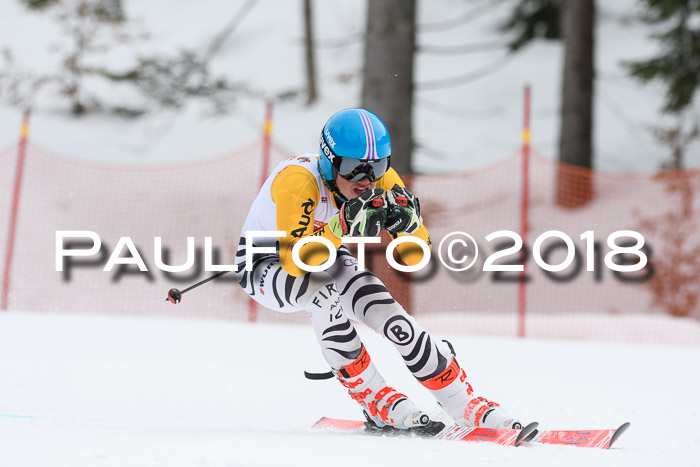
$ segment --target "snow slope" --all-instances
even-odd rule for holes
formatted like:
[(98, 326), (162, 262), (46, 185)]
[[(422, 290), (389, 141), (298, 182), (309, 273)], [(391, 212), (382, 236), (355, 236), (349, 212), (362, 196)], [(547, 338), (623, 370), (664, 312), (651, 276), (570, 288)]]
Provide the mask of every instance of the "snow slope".
[[(520, 145), (523, 86), (528, 82), (533, 88), (532, 146), (550, 157), (556, 157), (563, 49), (559, 43), (538, 41), (516, 55), (508, 57), (503, 47), (459, 54), (444, 54), (444, 48), (506, 42), (497, 29), (507, 15), (511, 1), (419, 0), (417, 44), (425, 51), (418, 54), (416, 64), (416, 107), (414, 123), (418, 149), (415, 155), (416, 169), (424, 173), (471, 169), (508, 156)], [(206, 116), (200, 106), (193, 104), (179, 112), (160, 111), (130, 122), (103, 115), (74, 119), (66, 115), (66, 107), (43, 95), (37, 102), (31, 133), (35, 142), (69, 156), (101, 161), (154, 164), (213, 156), (245, 146), (261, 134), (265, 98), (304, 87), (301, 1), (259, 0), (249, 12), (212, 62), (213, 70), (236, 82), (245, 82), (257, 92), (256, 97), (242, 98), (233, 114), (223, 117)], [(599, 2), (595, 115), (595, 159), (597, 168), (610, 171), (654, 172), (670, 151), (656, 143), (648, 130), (652, 125), (669, 124), (671, 119), (659, 115), (664, 91), (658, 83), (644, 86), (628, 78), (620, 61), (649, 57), (657, 48), (647, 37), (650, 32), (633, 19), (639, 10), (634, 0)], [(277, 104), (275, 112), (275, 142), (289, 153), (316, 151), (318, 130), (330, 115), (342, 108), (359, 105), (365, 2), (324, 1), (314, 2), (315, 25), (321, 99), (311, 107), (305, 107), (301, 98)], [(184, 47), (203, 53), (215, 36), (244, 5), (245, 1), (206, 0), (189, 2), (123, 0), (127, 15), (150, 32), (149, 39), (119, 46), (92, 60), (118, 68), (130, 66), (135, 54), (172, 53)], [(48, 17), (26, 11), (18, 1), (6, 1), (0, 19), (0, 45), (10, 47), (25, 68), (49, 70), (58, 57), (48, 51), (52, 44), (66, 41)], [(0, 148), (17, 140), (20, 117), (19, 111), (0, 106)], [(130, 93), (88, 80), (87, 88), (120, 102), (131, 97)], [(688, 165), (700, 166), (700, 142), (689, 148)], [(491, 69), (476, 80), (459, 78)], [(459, 85), (441, 86), (454, 79)], [(454, 21), (467, 15), (472, 20)]]
[[(336, 381), (313, 382), (303, 379), (302, 370), (321, 371), (326, 369), (309, 326), (248, 325), (239, 323), (190, 319), (159, 319), (7, 312), (0, 315), (0, 465), (7, 466), (319, 466), (532, 465), (537, 467), (608, 465), (631, 467), (663, 465), (694, 466), (700, 453), (696, 427), (700, 409), (696, 391), (700, 381), (700, 348), (694, 347), (652, 346), (487, 338), (440, 335), (451, 340), (476, 389), (525, 420), (539, 420), (543, 428), (608, 428), (629, 420), (633, 425), (612, 451), (556, 446), (510, 447), (411, 439), (383, 439), (309, 430), (321, 415), (360, 418), (359, 410)], [(414, 381), (388, 342), (362, 328), (358, 329), (372, 356), (389, 381), (406, 393), (435, 418), (446, 418), (428, 393)]]

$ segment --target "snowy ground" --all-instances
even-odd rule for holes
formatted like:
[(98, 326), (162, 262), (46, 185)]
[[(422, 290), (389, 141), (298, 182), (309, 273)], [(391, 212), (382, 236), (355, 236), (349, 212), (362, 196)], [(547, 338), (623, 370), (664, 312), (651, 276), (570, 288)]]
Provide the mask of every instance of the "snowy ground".
[[(219, 321), (4, 312), (0, 318), (0, 466), (246, 466), (503, 465), (570, 466), (582, 465), (648, 466), (657, 465), (694, 466), (700, 453), (700, 444), (696, 429), (700, 408), (696, 392), (700, 382), (700, 347), (686, 347), (446, 336), (454, 343), (461, 361), (478, 391), (501, 403), (524, 420), (539, 420), (543, 428), (609, 428), (629, 420), (633, 425), (612, 451), (553, 446), (513, 448), (481, 444), (408, 439), (381, 439), (309, 430), (310, 425), (323, 415), (358, 419), (360, 412), (335, 381), (310, 382), (303, 378), (302, 370), (326, 370), (309, 326), (255, 325)], [(387, 342), (360, 328), (371, 355), (390, 381), (437, 418), (444, 417), (429, 395), (410, 376)]]

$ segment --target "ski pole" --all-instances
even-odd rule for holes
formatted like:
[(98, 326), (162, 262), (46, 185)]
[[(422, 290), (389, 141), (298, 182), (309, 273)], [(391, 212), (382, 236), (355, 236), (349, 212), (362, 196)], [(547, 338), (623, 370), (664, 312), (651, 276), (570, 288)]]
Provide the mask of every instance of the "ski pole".
[(169, 289), (168, 296), (164, 301), (170, 301), (174, 304), (178, 303), (181, 299), (181, 295), (212, 280), (213, 280), (232, 271), (221, 271), (195, 284), (188, 287), (181, 291), (176, 288)]

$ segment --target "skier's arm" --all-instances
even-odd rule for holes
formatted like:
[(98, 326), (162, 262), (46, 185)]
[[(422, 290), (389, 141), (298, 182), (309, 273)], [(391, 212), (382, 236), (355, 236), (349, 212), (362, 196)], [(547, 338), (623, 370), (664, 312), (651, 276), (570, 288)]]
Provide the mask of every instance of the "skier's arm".
[[(295, 166), (289, 166), (278, 174), (272, 184), (271, 195), (277, 206), (276, 221), (277, 229), (286, 232), (286, 236), (280, 239), (279, 253), (280, 257), (280, 264), (287, 273), (294, 276), (303, 276), (306, 272), (293, 263), (292, 254), (293, 247), (301, 238), (311, 235), (319, 235), (331, 241), (337, 249), (342, 245), (339, 238), (332, 234), (327, 226), (321, 227), (318, 231), (314, 231), (314, 218), (313, 213), (318, 203), (320, 195), (315, 179), (311, 173), (301, 167)], [(300, 257), (306, 264), (314, 266), (321, 264), (329, 258), (328, 250), (325, 246), (318, 243), (310, 243), (301, 248)]]
[[(406, 265), (410, 266), (418, 264), (423, 259), (423, 252), (420, 246), (411, 242), (406, 242), (398, 245), (397, 250), (402, 260)], [(393, 168), (389, 169), (382, 178), (378, 180), (377, 186), (389, 191), (395, 184), (405, 188), (405, 185), (399, 176)], [(428, 231), (425, 225), (421, 225), (419, 229), (411, 236), (417, 237), (424, 241), (430, 246), (432, 245)], [(401, 236), (405, 236), (406, 234), (389, 234), (394, 238)]]

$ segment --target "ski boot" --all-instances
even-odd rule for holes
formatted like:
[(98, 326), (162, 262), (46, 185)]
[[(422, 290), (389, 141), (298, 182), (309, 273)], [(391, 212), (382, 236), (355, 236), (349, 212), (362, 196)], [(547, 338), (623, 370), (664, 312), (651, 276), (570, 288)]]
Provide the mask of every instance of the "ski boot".
[(491, 402), (482, 397), (478, 397), (473, 394), (473, 390), (467, 379), (465, 371), (459, 367), (457, 361), (453, 358), (451, 363), (445, 371), (427, 381), (422, 381), (423, 385), (430, 389), (440, 405), (454, 419), (456, 424), (463, 426), (502, 429), (522, 429), (520, 421), (510, 416), (497, 403)]
[(363, 347), (360, 356), (352, 363), (335, 372), (337, 378), (348, 390), (349, 395), (362, 406), (366, 419), (365, 428), (367, 432), (392, 435), (412, 433), (421, 436), (432, 436), (444, 428), (444, 423), (431, 421), (429, 416), (423, 412), (405, 395), (388, 386), (371, 361), (369, 355)]

